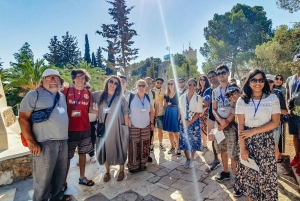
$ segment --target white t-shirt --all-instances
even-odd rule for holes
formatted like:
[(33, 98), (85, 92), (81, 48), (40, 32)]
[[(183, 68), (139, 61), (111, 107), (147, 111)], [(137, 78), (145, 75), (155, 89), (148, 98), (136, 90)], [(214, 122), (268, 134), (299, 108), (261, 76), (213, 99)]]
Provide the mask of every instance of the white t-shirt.
[[(279, 100), (275, 94), (271, 94), (266, 98), (261, 100), (261, 101), (256, 113), (255, 118), (258, 119), (258, 126), (264, 125), (265, 124), (271, 121), (271, 115), (274, 114), (279, 114), (281, 113)], [(250, 127), (250, 120), (253, 119), (255, 111), (255, 107), (259, 104), (259, 100), (254, 100), (255, 106), (252, 101), (252, 99), (251, 98), (249, 104), (246, 104), (242, 98), (240, 97), (237, 102), (235, 110), (235, 114), (244, 114), (245, 120), (245, 126)]]
[[(130, 106), (130, 119), (133, 126), (139, 128), (144, 128), (150, 125), (150, 106), (151, 105), (145, 95), (144, 94), (144, 99), (140, 100), (135, 94), (135, 96), (132, 100)], [(142, 103), (142, 101), (144, 103), (144, 107)], [(151, 99), (150, 100), (151, 102)]]
[[(203, 110), (202, 98), (198, 95), (195, 92), (191, 99), (189, 105), (188, 117), (188, 121), (191, 121), (195, 113), (201, 113)], [(181, 119), (184, 120), (186, 119), (187, 113), (186, 109), (187, 103), (186, 98), (187, 100), (188, 93), (181, 95), (179, 102), (179, 106), (181, 114)]]
[(226, 119), (231, 113), (232, 109), (234, 106), (234, 105), (225, 95), (225, 94), (228, 90), (228, 87), (224, 89), (221, 88), (221, 85), (218, 86), (218, 87), (213, 90), (212, 95), (212, 103), (217, 103), (217, 111), (219, 115), (222, 119)]

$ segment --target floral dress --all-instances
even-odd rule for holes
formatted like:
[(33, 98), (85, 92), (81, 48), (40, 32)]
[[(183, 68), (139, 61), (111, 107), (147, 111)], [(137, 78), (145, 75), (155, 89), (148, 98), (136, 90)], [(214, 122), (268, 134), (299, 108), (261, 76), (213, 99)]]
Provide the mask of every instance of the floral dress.
[(183, 121), (187, 120), (188, 121), (192, 120), (193, 116), (192, 114), (195, 112), (191, 111), (190, 110), (190, 104), (188, 101), (188, 97), (186, 93), (186, 118), (185, 120), (181, 119), (180, 124), (180, 136), (179, 138), (180, 150), (196, 151), (200, 151), (201, 149), (201, 127), (200, 118), (196, 118), (198, 119), (192, 123), (188, 128), (185, 128), (183, 124)]

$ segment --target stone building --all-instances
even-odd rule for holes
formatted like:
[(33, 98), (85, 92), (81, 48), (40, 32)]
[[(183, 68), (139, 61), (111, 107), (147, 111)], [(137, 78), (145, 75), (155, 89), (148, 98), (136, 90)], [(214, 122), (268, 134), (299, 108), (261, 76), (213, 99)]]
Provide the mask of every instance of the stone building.
[(197, 50), (195, 49), (194, 51), (190, 46), (189, 49), (184, 51), (183, 51), (182, 55), (186, 57), (186, 59), (197, 59)]

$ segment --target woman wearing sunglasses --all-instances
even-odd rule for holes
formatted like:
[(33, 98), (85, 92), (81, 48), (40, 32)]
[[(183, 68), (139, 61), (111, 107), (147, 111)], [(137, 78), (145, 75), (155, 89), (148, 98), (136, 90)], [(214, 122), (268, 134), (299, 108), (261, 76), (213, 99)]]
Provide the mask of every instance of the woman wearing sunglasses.
[(128, 151), (128, 169), (131, 174), (136, 173), (140, 171), (146, 170), (146, 163), (148, 160), (148, 156), (150, 145), (150, 131), (153, 131), (154, 127), (154, 112), (151, 101), (150, 97), (145, 93), (147, 85), (147, 81), (140, 79), (142, 80), (138, 80), (136, 85), (137, 91), (135, 94), (130, 94), (129, 98), (130, 118), (129, 122), (130, 132), (130, 137)]
[(171, 148), (168, 152), (168, 154), (174, 154), (178, 156), (181, 156), (181, 152), (179, 148), (179, 134), (178, 136), (179, 130), (179, 126), (178, 122), (179, 118), (178, 97), (179, 98), (175, 88), (175, 83), (174, 79), (170, 79), (167, 84), (168, 86), (166, 93), (164, 97), (164, 101), (163, 106), (164, 104), (165, 113), (163, 123), (163, 130), (169, 132), (169, 138), (171, 146)]
[[(206, 151), (208, 150), (207, 143), (207, 125), (206, 123), (208, 116), (209, 111), (208, 110), (206, 106), (203, 110), (202, 114), (200, 115), (201, 127), (202, 145), (201, 149), (202, 151)], [(203, 99), (205, 90), (209, 88), (210, 87), (209, 82), (207, 76), (203, 75), (201, 75), (199, 79), (198, 86), (198, 95), (200, 95)]]
[(275, 77), (274, 82), (274, 89), (280, 90), (282, 93), (285, 99), (286, 89), (283, 85), (284, 81), (284, 80), (283, 76), (281, 74), (277, 74)]
[(275, 152), (275, 144), (272, 130), (278, 127), (280, 120), (280, 104), (276, 95), (270, 93), (270, 88), (264, 72), (258, 69), (250, 70), (243, 89), (243, 95), (238, 99), (235, 110), (238, 120), (239, 140), (241, 159), (246, 161), (251, 157), (259, 167), (259, 172), (244, 165), (239, 162), (236, 176), (235, 191), (238, 191), (247, 196), (248, 200), (266, 200), (273, 201), (278, 200), (277, 165), (276, 167)]
[(100, 165), (105, 165), (106, 171), (103, 178), (104, 182), (108, 182), (110, 179), (110, 165), (120, 165), (119, 175), (118, 176), (117, 181), (120, 181), (124, 179), (124, 165), (127, 158), (127, 151), (129, 139), (129, 132), (128, 125), (129, 121), (128, 117), (129, 111), (128, 104), (123, 96), (120, 78), (113, 75), (108, 78), (105, 83), (103, 91), (98, 91), (93, 93), (93, 98), (94, 102), (98, 104), (98, 120), (101, 124), (105, 122), (105, 136), (97, 137), (96, 144), (97, 149), (96, 150), (97, 158)]
[(193, 168), (194, 166), (193, 160), (196, 152), (201, 150), (201, 125), (199, 117), (203, 110), (202, 99), (195, 91), (196, 90), (197, 82), (194, 78), (190, 78), (187, 83), (188, 87), (188, 93), (184, 94), (180, 98), (179, 106), (181, 115), (180, 126), (180, 136), (179, 138), (180, 150), (184, 150), (185, 155), (187, 159), (184, 168)]

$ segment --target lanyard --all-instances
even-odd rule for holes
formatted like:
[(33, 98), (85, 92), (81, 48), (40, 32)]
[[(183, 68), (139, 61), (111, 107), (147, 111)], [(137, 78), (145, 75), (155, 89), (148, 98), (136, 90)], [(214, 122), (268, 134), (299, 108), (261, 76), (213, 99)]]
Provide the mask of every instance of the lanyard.
[(79, 103), (81, 98), (84, 91), (84, 88), (80, 94), (80, 96), (78, 100), (76, 100), (76, 93), (74, 92), (76, 92), (73, 86), (72, 90), (73, 88), (73, 94), (74, 98), (75, 108)]
[[(60, 96), (56, 96), (54, 97), (55, 99), (56, 105), (57, 103), (59, 107), (59, 102)], [(53, 93), (52, 93), (46, 89), (45, 90), (50, 93), (52, 97), (54, 96)], [(57, 93), (59, 93), (58, 91)], [(57, 99), (57, 97), (58, 97), (58, 98)]]
[[(226, 97), (223, 96), (222, 92), (222, 88), (220, 85), (220, 96), (222, 100), (223, 104), (224, 107), (224, 104)], [(225, 93), (224, 91), (225, 94), (228, 88), (228, 84), (225, 89)]]
[(295, 74), (294, 80), (294, 84), (296, 84), (295, 91), (295, 93), (297, 93), (299, 89), (300, 85), (300, 81), (299, 81), (297, 76)]
[(252, 101), (254, 105), (255, 109), (254, 113), (254, 117), (255, 117), (259, 107), (263, 94), (262, 94), (259, 101), (258, 105), (256, 106), (252, 97)]
[(186, 120), (189, 121), (189, 117), (188, 119), (189, 113), (189, 105), (188, 98), (188, 94), (186, 94)]
[(144, 109), (144, 105), (145, 95), (144, 93), (144, 96), (143, 100), (141, 99), (138, 93), (137, 94), (142, 104), (142, 105)]

